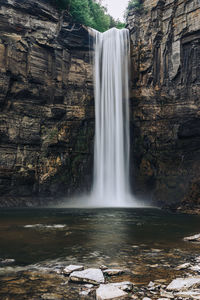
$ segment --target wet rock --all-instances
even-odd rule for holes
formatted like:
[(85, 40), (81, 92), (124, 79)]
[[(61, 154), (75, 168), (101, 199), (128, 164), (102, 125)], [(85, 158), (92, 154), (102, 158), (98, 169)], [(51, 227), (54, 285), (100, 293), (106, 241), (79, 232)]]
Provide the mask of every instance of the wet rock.
[(192, 236), (186, 237), (185, 236), (184, 241), (196, 242), (200, 242), (200, 234), (197, 234)]
[(195, 286), (200, 285), (200, 277), (189, 277), (187, 278), (178, 278), (174, 280), (167, 286), (167, 290), (172, 291), (179, 291), (186, 290)]
[(106, 284), (108, 285), (100, 285), (100, 286), (96, 291), (96, 299), (98, 300), (121, 299), (127, 299), (125, 298), (129, 295), (127, 293), (123, 291), (119, 288), (111, 284)]
[(196, 291), (188, 291), (176, 293), (175, 296), (178, 297), (190, 299), (200, 299), (200, 290)]
[(149, 281), (148, 287), (151, 288), (155, 286), (155, 283), (151, 281), (150, 283)]
[(191, 266), (190, 269), (191, 270), (196, 272), (200, 272), (200, 265), (193, 265), (195, 266)]
[(0, 265), (9, 265), (14, 263), (15, 261), (15, 259), (0, 259)]
[(104, 274), (110, 276), (120, 275), (120, 274), (124, 273), (124, 271), (119, 269), (107, 269), (103, 271)]
[(197, 262), (200, 262), (200, 256), (199, 256), (195, 258), (196, 263)]
[(113, 284), (113, 286), (118, 288), (124, 291), (128, 292), (132, 291), (133, 287), (133, 283), (132, 283), (128, 281), (124, 281), (124, 282), (115, 283), (111, 283), (112, 286)]
[(79, 293), (80, 296), (88, 296), (91, 291), (89, 288), (88, 290), (84, 290)]
[(174, 299), (174, 297), (173, 293), (165, 291), (166, 290), (161, 290), (160, 292), (160, 296), (168, 299)]
[(60, 295), (53, 293), (45, 293), (47, 294), (43, 294), (41, 297), (42, 299), (47, 300), (53, 300), (62, 299), (62, 295)]
[(188, 268), (192, 266), (191, 265), (190, 263), (185, 263), (181, 265), (180, 265), (175, 268), (177, 270), (183, 270)]
[(93, 284), (86, 284), (83, 286), (89, 289), (91, 289), (93, 286)]
[(159, 253), (163, 251), (160, 249), (156, 249), (152, 248), (152, 250), (151, 248), (152, 252), (156, 252)]
[(101, 265), (99, 268), (103, 271), (108, 269), (108, 267), (104, 265)]
[(152, 265), (146, 265), (149, 266), (151, 268), (158, 268), (160, 266), (158, 264), (154, 264)]
[(77, 271), (81, 271), (85, 268), (83, 266), (79, 265), (70, 265), (66, 267), (63, 271), (63, 272), (65, 275), (69, 275), (73, 272)]
[(105, 280), (102, 272), (100, 269), (96, 269), (90, 268), (83, 271), (76, 271), (70, 274), (70, 280), (74, 282), (89, 283), (97, 285), (96, 284), (104, 283)]

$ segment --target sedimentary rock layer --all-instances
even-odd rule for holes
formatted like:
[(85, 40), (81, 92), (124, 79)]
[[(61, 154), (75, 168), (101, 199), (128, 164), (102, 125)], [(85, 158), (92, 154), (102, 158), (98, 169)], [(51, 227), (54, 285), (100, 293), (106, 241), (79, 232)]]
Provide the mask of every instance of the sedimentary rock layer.
[(196, 0), (158, 0), (144, 0), (141, 9), (132, 10), (128, 17), (128, 27), (131, 33), (132, 48), (131, 52), (132, 62), (132, 95), (131, 99), (132, 111), (132, 156), (133, 160), (132, 171), (132, 182), (135, 192), (142, 197), (151, 198), (154, 202), (163, 205), (177, 206), (182, 202), (192, 206), (198, 205), (200, 201), (200, 84), (200, 2)]
[(92, 168), (93, 136), (94, 126), (92, 69), (89, 54), (89, 43), (87, 29), (82, 26), (72, 23), (70, 16), (57, 10), (49, 5), (47, 1), (40, 0), (30, 1), (0, 0), (0, 7), (0, 206), (18, 206), (31, 204), (38, 205), (41, 200), (45, 202), (45, 197), (58, 197), (71, 194), (74, 190), (78, 191), (84, 186), (88, 188), (91, 181)]

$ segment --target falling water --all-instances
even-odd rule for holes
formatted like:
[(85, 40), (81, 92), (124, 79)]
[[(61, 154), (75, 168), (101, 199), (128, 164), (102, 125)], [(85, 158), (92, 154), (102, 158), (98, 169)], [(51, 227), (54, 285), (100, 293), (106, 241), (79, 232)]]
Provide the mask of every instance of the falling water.
[(95, 54), (94, 58), (95, 88), (95, 113), (96, 121), (94, 165), (94, 180), (92, 196), (96, 205), (109, 206), (125, 206), (130, 197), (129, 178), (129, 151), (130, 147), (129, 136), (129, 52), (130, 48), (129, 41), (129, 31), (126, 29), (119, 30), (114, 28), (104, 33), (94, 32), (94, 42)]

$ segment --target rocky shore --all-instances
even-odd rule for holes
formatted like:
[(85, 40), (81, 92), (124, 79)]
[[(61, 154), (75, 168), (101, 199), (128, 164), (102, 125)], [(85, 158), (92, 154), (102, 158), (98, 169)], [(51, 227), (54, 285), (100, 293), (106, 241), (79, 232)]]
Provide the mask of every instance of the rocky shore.
[[(138, 300), (165, 300), (169, 299), (182, 300), (200, 299), (200, 257), (196, 254), (191, 255), (178, 249), (174, 249), (168, 253), (161, 249), (153, 249), (148, 250), (149, 264), (143, 264), (139, 261), (139, 269), (137, 264), (139, 256), (135, 256), (136, 261), (131, 263), (128, 268), (117, 266), (110, 265), (78, 264), (74, 264), (74, 259), (71, 265), (64, 260), (47, 261), (32, 265), (24, 266), (15, 266), (15, 259), (0, 259), (0, 297), (2, 300), (21, 299), (47, 299), (52, 300), (63, 299), (78, 300), (76, 299), (101, 300), (133, 299)], [(200, 243), (200, 234), (184, 238), (185, 243), (193, 243), (197, 245)], [(149, 272), (149, 278), (146, 272)]]

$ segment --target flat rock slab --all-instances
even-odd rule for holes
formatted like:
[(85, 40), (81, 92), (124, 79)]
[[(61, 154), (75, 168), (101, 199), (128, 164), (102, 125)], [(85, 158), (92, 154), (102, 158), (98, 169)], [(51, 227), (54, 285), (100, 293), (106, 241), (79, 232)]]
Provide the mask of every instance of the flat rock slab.
[(104, 283), (105, 281), (102, 271), (100, 269), (96, 269), (90, 268), (83, 271), (76, 271), (70, 274), (70, 280), (74, 282), (86, 283), (97, 284)]
[(73, 272), (76, 271), (80, 271), (84, 270), (84, 267), (80, 265), (70, 265), (66, 267), (63, 271), (63, 272), (65, 275), (69, 275)]
[(190, 299), (200, 299), (200, 290), (198, 291), (188, 291), (176, 293), (175, 296), (178, 297)]
[(200, 265), (197, 265), (190, 267), (190, 270), (198, 272), (200, 272)]
[(103, 272), (105, 275), (112, 276), (120, 275), (121, 274), (125, 272), (123, 270), (115, 269), (105, 269), (107, 270), (103, 270)]
[(162, 289), (160, 291), (160, 296), (165, 299), (174, 299), (174, 294), (172, 292), (168, 292)]
[(193, 287), (197, 285), (200, 285), (200, 277), (189, 277), (187, 278), (178, 278), (174, 280), (167, 286), (167, 290), (172, 291), (183, 291)]
[(185, 236), (184, 241), (199, 242), (200, 242), (200, 234), (197, 234), (192, 236), (186, 237)]
[(181, 265), (180, 265), (175, 268), (177, 270), (183, 270), (188, 268), (192, 266), (191, 265), (190, 263), (185, 263)]
[(120, 289), (124, 291), (128, 292), (132, 291), (133, 287), (133, 283), (132, 283), (128, 281), (123, 281), (125, 282), (113, 283), (109, 284)]
[(96, 300), (120, 300), (127, 299), (128, 294), (117, 287), (111, 284), (106, 284), (108, 285), (100, 285), (100, 286), (96, 291)]

